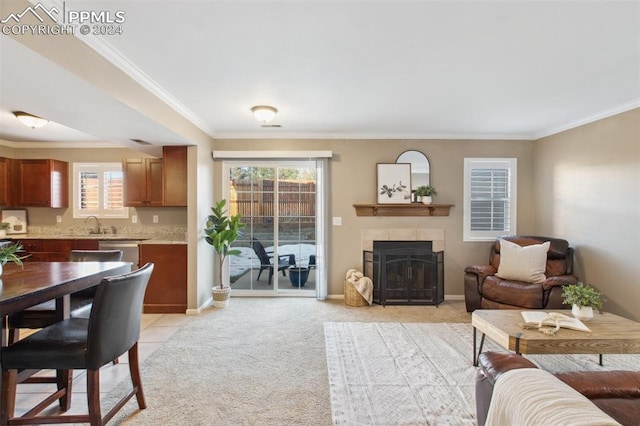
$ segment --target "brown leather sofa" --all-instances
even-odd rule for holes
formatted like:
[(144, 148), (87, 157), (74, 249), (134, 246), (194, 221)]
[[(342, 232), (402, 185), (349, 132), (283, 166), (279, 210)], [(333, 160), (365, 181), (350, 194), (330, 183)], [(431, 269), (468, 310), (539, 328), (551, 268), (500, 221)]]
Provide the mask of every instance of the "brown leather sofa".
[(562, 309), (567, 307), (562, 305), (562, 286), (577, 283), (577, 278), (572, 274), (573, 264), (573, 250), (566, 240), (539, 236), (505, 236), (500, 238), (513, 242), (523, 247), (535, 244), (539, 244), (549, 241), (550, 245), (547, 255), (546, 269), (545, 273), (546, 279), (542, 284), (535, 284), (527, 282), (503, 279), (495, 275), (500, 263), (500, 244), (498, 238), (491, 246), (488, 265), (467, 266), (465, 270), (464, 287), (466, 308), (468, 313), (478, 309)]
[[(587, 371), (555, 373), (556, 377), (582, 394), (603, 411), (623, 425), (640, 425), (640, 372), (634, 371), (619, 371)], [(480, 355), (475, 387), (476, 395), (476, 407), (478, 426), (484, 426), (493, 393), (494, 384), (500, 375), (510, 370), (520, 368), (537, 368), (535, 364), (523, 357), (512, 353), (485, 352)]]

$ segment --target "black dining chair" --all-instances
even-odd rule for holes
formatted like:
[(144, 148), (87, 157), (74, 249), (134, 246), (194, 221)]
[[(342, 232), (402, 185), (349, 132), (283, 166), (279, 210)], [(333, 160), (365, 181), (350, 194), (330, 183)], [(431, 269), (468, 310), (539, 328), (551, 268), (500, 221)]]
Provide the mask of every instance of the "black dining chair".
[[(8, 317), (8, 337), (9, 343), (16, 343), (19, 339), (19, 329), (39, 329), (49, 326), (57, 321), (56, 312), (55, 301), (53, 300), (28, 308), (23, 311)], [(71, 250), (68, 261), (75, 262), (99, 261), (101, 262), (122, 261), (123, 254), (122, 250)], [(77, 317), (88, 318), (97, 286), (89, 288), (70, 295), (70, 317)]]
[(295, 255), (289, 254), (279, 255), (278, 258), (277, 264), (272, 263), (273, 255), (268, 254), (262, 243), (255, 238), (252, 238), (252, 247), (258, 258), (261, 264), (257, 279), (258, 281), (263, 270), (269, 270), (269, 285), (271, 285), (274, 272), (274, 268), (278, 271), (282, 271), (283, 276), (286, 276), (286, 270), (291, 266), (295, 266)]
[[(2, 368), (2, 389), (0, 393), (0, 425), (15, 424), (72, 423), (88, 422), (92, 425), (104, 425), (130, 399), (135, 395), (140, 409), (146, 408), (139, 368), (138, 349), (144, 294), (154, 266), (151, 262), (131, 273), (104, 278), (98, 286), (89, 318), (70, 318), (51, 325), (13, 344), (3, 348), (0, 354), (0, 361)], [(58, 376), (58, 390), (20, 417), (14, 417), (17, 380), (19, 370), (56, 369)], [(100, 368), (128, 351), (130, 373), (133, 389), (118, 402), (106, 415), (102, 415), (100, 400)], [(72, 373), (74, 369), (86, 370), (88, 414), (70, 415), (37, 415), (57, 399), (63, 411), (69, 410), (72, 391)]]

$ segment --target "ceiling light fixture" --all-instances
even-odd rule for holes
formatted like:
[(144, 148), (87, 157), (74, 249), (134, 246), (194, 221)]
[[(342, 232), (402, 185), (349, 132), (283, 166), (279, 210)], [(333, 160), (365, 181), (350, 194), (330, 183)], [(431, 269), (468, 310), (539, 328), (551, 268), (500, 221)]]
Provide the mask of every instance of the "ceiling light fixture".
[(259, 105), (251, 108), (251, 110), (254, 115), (256, 119), (262, 123), (265, 123), (270, 121), (274, 118), (278, 111), (276, 108), (269, 106), (263, 105)]
[(14, 111), (13, 113), (19, 121), (25, 125), (34, 129), (42, 127), (49, 123), (49, 120), (40, 117), (21, 111)]

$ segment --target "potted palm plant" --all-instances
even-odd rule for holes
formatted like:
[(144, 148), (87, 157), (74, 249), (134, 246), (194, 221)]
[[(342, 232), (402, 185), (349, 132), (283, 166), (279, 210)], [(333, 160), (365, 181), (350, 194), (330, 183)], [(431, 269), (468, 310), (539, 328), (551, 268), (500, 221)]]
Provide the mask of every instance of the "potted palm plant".
[(10, 244), (0, 245), (0, 276), (2, 275), (3, 265), (9, 262), (12, 262), (22, 267), (22, 259), (23, 259), (29, 256), (20, 256), (18, 253), (22, 251), (24, 247), (19, 243), (14, 244)]
[(10, 227), (10, 223), (6, 222), (0, 222), (0, 237), (5, 237), (7, 234), (7, 232)]
[(562, 295), (564, 304), (572, 305), (572, 314), (577, 318), (581, 320), (588, 320), (593, 318), (593, 308), (600, 309), (604, 301), (602, 294), (598, 292), (593, 288), (580, 283), (563, 286)]
[(208, 217), (204, 231), (205, 235), (205, 239), (215, 250), (218, 260), (217, 270), (218, 274), (217, 281), (212, 289), (214, 304), (215, 307), (223, 307), (227, 306), (231, 290), (230, 286), (225, 286), (223, 282), (223, 269), (224, 263), (228, 256), (240, 255), (240, 250), (231, 248), (232, 243), (238, 239), (242, 234), (241, 229), (247, 226), (241, 220), (241, 215), (237, 214), (232, 216), (228, 216), (226, 208), (226, 199), (218, 201), (215, 206), (211, 208), (212, 212)]

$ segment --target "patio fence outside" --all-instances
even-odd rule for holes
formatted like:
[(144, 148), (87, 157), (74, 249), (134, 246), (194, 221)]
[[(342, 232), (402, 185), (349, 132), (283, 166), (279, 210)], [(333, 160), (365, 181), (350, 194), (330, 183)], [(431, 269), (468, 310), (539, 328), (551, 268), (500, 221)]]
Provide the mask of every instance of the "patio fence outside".
[[(274, 180), (260, 180), (256, 181), (231, 181), (229, 196), (230, 200), (229, 211), (231, 215), (239, 213), (244, 217), (251, 217), (254, 224), (271, 224), (275, 215), (274, 190)], [(286, 222), (304, 223), (315, 222), (316, 208), (315, 210), (316, 186), (315, 182), (285, 181), (280, 180), (278, 184), (278, 210), (281, 223)]]

